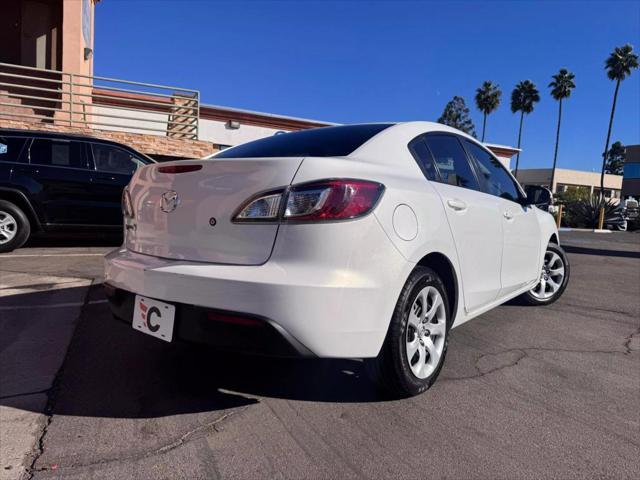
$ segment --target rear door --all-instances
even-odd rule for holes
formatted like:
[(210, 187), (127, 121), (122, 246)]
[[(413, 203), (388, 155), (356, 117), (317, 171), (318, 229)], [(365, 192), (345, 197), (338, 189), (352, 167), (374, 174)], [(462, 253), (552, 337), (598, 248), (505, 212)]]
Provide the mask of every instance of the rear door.
[(503, 233), (503, 247), (501, 275), (502, 288), (499, 297), (505, 296), (536, 279), (539, 275), (540, 226), (533, 206), (523, 206), (521, 202), (523, 195), (517, 184), (498, 159), (487, 150), (473, 142), (466, 139), (462, 141), (475, 162), (482, 189), (489, 195), (497, 198)]
[(437, 180), (432, 184), (441, 197), (454, 239), (460, 265), (466, 311), (473, 311), (495, 300), (501, 288), (500, 278), (503, 241), (502, 222), (499, 214), (498, 199), (482, 192), (475, 172), (458, 137), (451, 134), (426, 134), (424, 140), (435, 164)]
[(32, 189), (34, 201), (38, 203), (43, 215), (43, 222), (50, 225), (63, 226), (87, 226), (95, 224), (95, 213), (92, 207), (92, 195), (90, 177), (84, 143), (77, 141), (57, 139), (34, 138), (29, 146), (28, 153), (29, 162), (26, 174), (34, 184)]
[(96, 215), (96, 222), (101, 225), (110, 226), (122, 226), (121, 204), (122, 192), (139, 166), (145, 165), (144, 161), (129, 151), (109, 144), (93, 143), (88, 143), (87, 148), (90, 158), (92, 191)]

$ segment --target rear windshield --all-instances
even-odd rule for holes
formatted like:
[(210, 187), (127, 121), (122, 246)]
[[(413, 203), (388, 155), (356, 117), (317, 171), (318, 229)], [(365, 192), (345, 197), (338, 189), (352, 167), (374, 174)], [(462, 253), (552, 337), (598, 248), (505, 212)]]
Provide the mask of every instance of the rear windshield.
[(345, 156), (350, 154), (372, 137), (393, 124), (370, 124), (326, 127), (281, 134), (250, 142), (223, 151), (212, 158), (288, 157), (302, 157), (311, 156), (316, 157)]

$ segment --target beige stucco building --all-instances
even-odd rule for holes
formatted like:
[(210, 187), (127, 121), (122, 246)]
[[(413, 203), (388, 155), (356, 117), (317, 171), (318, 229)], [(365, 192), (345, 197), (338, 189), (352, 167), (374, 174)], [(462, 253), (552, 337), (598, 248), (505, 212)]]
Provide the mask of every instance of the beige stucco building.
[[(557, 168), (554, 179), (554, 185), (550, 186), (552, 173), (552, 168), (546, 168), (544, 169), (521, 169), (518, 173), (518, 179), (522, 185), (536, 185), (550, 187), (552, 192), (557, 193), (563, 192), (572, 189), (580, 190), (594, 194), (599, 193), (600, 187), (600, 172), (592, 172)], [(617, 175), (605, 174), (604, 182), (605, 194), (605, 198), (611, 199), (615, 201), (619, 201), (621, 195), (622, 181), (622, 175)]]

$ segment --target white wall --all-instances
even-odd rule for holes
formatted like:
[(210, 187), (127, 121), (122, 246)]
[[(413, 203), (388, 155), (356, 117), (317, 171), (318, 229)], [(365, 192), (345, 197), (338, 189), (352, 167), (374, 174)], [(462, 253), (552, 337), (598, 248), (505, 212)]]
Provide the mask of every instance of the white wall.
[(286, 131), (286, 130), (250, 125), (241, 124), (239, 129), (227, 129), (223, 121), (200, 119), (199, 126), (199, 140), (208, 141), (216, 144), (233, 146), (250, 141), (274, 135), (277, 131)]
[[(167, 123), (169, 114), (142, 111), (117, 109), (103, 106), (94, 105), (87, 108), (87, 117), (90, 117), (93, 122), (117, 125), (111, 126), (91, 125), (96, 129), (118, 131), (151, 135), (166, 136)], [(98, 113), (112, 115), (119, 115), (132, 118), (126, 119), (95, 115)], [(146, 130), (146, 128), (157, 129), (161, 131)], [(93, 112), (92, 116), (89, 112)], [(156, 122), (158, 120), (163, 123)]]

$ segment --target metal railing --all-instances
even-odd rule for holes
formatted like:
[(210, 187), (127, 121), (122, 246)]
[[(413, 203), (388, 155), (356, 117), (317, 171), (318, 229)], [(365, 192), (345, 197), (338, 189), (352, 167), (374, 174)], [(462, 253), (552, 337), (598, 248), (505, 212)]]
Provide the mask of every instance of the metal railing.
[(200, 95), (198, 91), (176, 87), (79, 74), (4, 63), (0, 63), (0, 118), (12, 118), (24, 121), (86, 127), (104, 130), (147, 133), (185, 139), (198, 139), (200, 106)]

